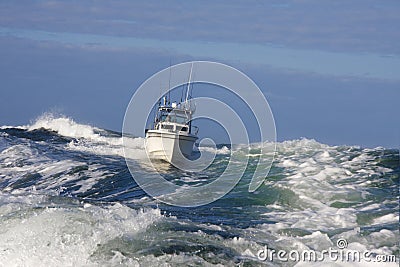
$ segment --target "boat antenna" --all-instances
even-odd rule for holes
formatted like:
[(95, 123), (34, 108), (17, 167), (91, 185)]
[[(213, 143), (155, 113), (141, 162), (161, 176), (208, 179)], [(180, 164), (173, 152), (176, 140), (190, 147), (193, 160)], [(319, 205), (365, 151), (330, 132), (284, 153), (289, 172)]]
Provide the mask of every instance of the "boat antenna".
[(171, 87), (170, 89), (171, 85), (171, 70), (172, 72), (171, 68), (172, 70), (171, 65), (171, 60), (170, 58), (169, 71), (169, 77), (168, 92), (168, 105), (172, 104), (170, 102), (171, 97), (170, 96)]
[[(183, 101), (184, 88), (183, 90), (182, 88), (181, 92), (181, 96), (180, 103), (184, 102)], [(184, 84), (181, 86), (184, 87)]]
[[(189, 97), (191, 99), (192, 99), (192, 95), (194, 90), (194, 85), (196, 85), (192, 83), (191, 86), (191, 91)], [(196, 74), (194, 72), (193, 74), (192, 77), (193, 75), (193, 80), (195, 80), (195, 78)]]
[(189, 97), (190, 85), (191, 79), (192, 77), (193, 63), (192, 61), (190, 72), (189, 79), (187, 87), (186, 97), (185, 102), (187, 102)]

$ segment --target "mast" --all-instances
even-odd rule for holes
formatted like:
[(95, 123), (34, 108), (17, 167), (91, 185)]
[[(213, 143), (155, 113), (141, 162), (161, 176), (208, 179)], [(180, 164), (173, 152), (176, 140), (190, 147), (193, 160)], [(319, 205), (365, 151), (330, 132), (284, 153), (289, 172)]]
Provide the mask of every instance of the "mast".
[(171, 86), (171, 68), (172, 70), (171, 65), (171, 58), (170, 60), (169, 72), (169, 76), (168, 91), (168, 103), (170, 106), (170, 100), (171, 100), (170, 96)]
[[(193, 66), (193, 62), (192, 61), (190, 72), (189, 79), (187, 87), (187, 91), (185, 103), (186, 108), (190, 110), (189, 113), (189, 125), (188, 123), (189, 130), (190, 135), (191, 133), (191, 115), (192, 111), (189, 102), (189, 98), (190, 84), (192, 77)], [(186, 109), (185, 112), (186, 114)]]
[(193, 64), (193, 63), (192, 61), (190, 72), (189, 79), (187, 87), (187, 93), (185, 101), (186, 102), (188, 103), (189, 94), (190, 88), (190, 84), (192, 76)]

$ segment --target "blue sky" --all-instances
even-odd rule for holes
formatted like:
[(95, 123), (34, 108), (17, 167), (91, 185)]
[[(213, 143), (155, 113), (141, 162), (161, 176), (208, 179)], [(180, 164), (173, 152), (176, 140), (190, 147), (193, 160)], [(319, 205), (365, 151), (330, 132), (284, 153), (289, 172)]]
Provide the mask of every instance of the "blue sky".
[(0, 124), (15, 125), (26, 124), (44, 112), (53, 111), (65, 114), (80, 122), (120, 131), (125, 108), (134, 90), (152, 74), (174, 63), (192, 60), (216, 60), (233, 66), (244, 72), (256, 82), (268, 99), (276, 119), (278, 141), (304, 137), (330, 144), (399, 147), (400, 131), (398, 100), (400, 95), (400, 36), (397, 30), (400, 25), (400, 2), (393, 1), (352, 0), (346, 1), (320, 1), (314, 0), (270, 1), (121, 1), (0, 1), (0, 89)]

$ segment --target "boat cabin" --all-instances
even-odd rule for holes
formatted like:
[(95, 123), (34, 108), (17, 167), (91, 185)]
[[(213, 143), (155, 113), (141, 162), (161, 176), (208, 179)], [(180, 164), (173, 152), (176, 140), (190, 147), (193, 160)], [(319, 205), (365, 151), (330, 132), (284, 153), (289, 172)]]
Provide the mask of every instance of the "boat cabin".
[(191, 114), (189, 110), (178, 108), (174, 105), (172, 105), (176, 107), (165, 106), (159, 107), (155, 120), (155, 125), (154, 130), (166, 130), (170, 132), (181, 132), (190, 133), (190, 124)]

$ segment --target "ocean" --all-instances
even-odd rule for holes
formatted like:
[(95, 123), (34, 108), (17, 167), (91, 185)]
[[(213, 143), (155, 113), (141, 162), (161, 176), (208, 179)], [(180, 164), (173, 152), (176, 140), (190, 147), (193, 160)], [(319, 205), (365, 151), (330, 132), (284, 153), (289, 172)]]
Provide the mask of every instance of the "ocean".
[[(121, 133), (75, 122), (72, 118), (46, 114), (27, 126), (0, 126), (0, 266), (237, 266), (399, 266), (399, 180), (400, 168), (399, 149), (378, 148), (365, 148), (354, 146), (331, 146), (307, 139), (278, 142), (276, 156), (270, 172), (262, 186), (252, 193), (248, 191), (249, 177), (246, 173), (234, 189), (222, 198), (204, 206), (188, 208), (167, 205), (147, 195), (136, 183), (127, 167), (123, 151)], [(219, 145), (216, 149), (215, 163), (208, 169), (199, 173), (182, 172), (168, 165), (161, 166), (170, 180), (178, 183), (203, 184), (220, 172), (229, 160), (230, 151), (235, 148), (228, 145)], [(134, 138), (132, 142), (137, 166), (136, 174), (150, 179), (153, 174), (151, 169), (141, 167), (140, 162), (145, 155), (143, 138)], [(354, 252), (350, 258), (343, 258), (345, 250)], [(306, 250), (310, 257), (315, 254), (315, 258), (300, 258)], [(355, 252), (363, 252), (363, 259), (357, 259)], [(251, 162), (245, 172), (251, 172)]]

